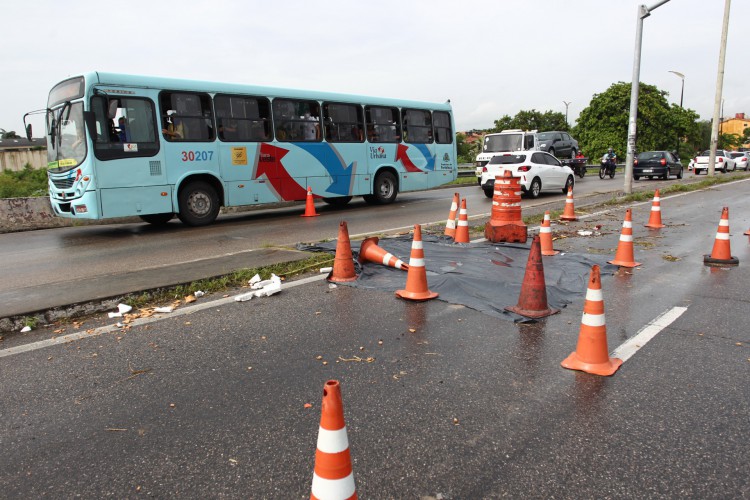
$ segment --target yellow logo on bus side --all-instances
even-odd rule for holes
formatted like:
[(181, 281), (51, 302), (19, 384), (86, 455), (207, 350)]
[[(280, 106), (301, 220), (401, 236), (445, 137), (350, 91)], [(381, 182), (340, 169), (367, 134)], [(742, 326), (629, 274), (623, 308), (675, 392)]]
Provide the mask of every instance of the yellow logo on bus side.
[(248, 165), (247, 156), (247, 151), (246, 147), (232, 147), (232, 165)]

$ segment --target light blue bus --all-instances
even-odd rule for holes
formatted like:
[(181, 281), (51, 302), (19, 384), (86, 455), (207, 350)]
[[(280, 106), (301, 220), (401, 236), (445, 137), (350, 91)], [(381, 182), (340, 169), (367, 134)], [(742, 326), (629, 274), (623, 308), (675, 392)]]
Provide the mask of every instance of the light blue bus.
[(308, 186), (315, 197), (331, 204), (344, 205), (354, 196), (363, 196), (368, 203), (382, 204), (394, 202), (399, 191), (421, 190), (448, 183), (457, 177), (456, 148), (451, 103), (442, 104), (278, 88), (95, 72), (66, 79), (51, 90), (45, 112), (49, 176), (49, 194), (54, 213), (60, 217), (94, 219), (134, 216), (153, 224), (164, 224), (176, 214), (183, 223), (194, 226), (212, 224), (222, 206), (237, 206), (306, 199)]

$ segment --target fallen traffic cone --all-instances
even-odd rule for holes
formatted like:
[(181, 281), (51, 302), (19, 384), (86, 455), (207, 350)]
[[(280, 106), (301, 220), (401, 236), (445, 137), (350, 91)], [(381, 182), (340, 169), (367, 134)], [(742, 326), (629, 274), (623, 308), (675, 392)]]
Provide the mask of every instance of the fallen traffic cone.
[(622, 360), (609, 357), (607, 343), (604, 304), (601, 288), (600, 269), (598, 265), (593, 265), (591, 271), (586, 295), (576, 351), (570, 354), (561, 364), (564, 368), (583, 371), (592, 374), (607, 376), (611, 375), (622, 365)]
[(578, 219), (575, 213), (574, 207), (573, 188), (569, 187), (567, 193), (563, 215), (559, 217), (560, 220), (571, 221), (577, 221)]
[(649, 220), (645, 227), (654, 228), (662, 228), (667, 226), (662, 224), (661, 215), (660, 199), (659, 190), (656, 188), (653, 200)]
[(731, 256), (729, 235), (728, 207), (724, 207), (722, 213), (711, 255), (704, 255), (704, 264), (718, 266), (735, 266), (740, 263), (736, 257)]
[(318, 216), (321, 214), (316, 213), (312, 191), (312, 188), (308, 186), (306, 201), (305, 213), (300, 216), (307, 217), (311, 217)]
[(548, 307), (540, 240), (540, 236), (536, 235), (533, 239), (525, 271), (525, 274), (517, 306), (509, 306), (504, 309), (523, 316), (536, 319), (552, 315), (559, 312), (560, 310)]
[(632, 209), (627, 209), (616, 253), (614, 260), (608, 262), (608, 263), (624, 267), (628, 267), (633, 268), (642, 264), (634, 261), (634, 254), (632, 230)]
[(377, 245), (379, 240), (376, 236), (364, 239), (360, 248), (358, 261), (361, 263), (368, 261), (408, 271), (408, 265), (401, 260)]
[(453, 201), (452, 201), (448, 218), (446, 222), (446, 226), (444, 234), (452, 238), (455, 236), (456, 228), (456, 219), (458, 208), (460, 198), (459, 193), (454, 193)]
[(549, 256), (554, 255), (560, 252), (553, 249), (551, 230), (550, 215), (549, 211), (545, 211), (544, 218), (540, 228), (539, 234), (541, 246), (541, 251), (542, 255)]
[(468, 220), (466, 202), (465, 198), (461, 200), (458, 224), (455, 232), (454, 239), (454, 243), (469, 243), (469, 235)]
[(324, 385), (320, 422), (311, 492), (311, 499), (325, 500), (330, 499), (357, 499), (355, 484), (343, 411), (342, 397), (339, 382), (335, 380), (329, 380)]
[(430, 300), (436, 298), (440, 294), (429, 291), (427, 283), (423, 245), (421, 235), (421, 225), (415, 225), (409, 265), (405, 289), (394, 292), (398, 297), (409, 300), (420, 301)]
[(356, 280), (357, 276), (355, 270), (347, 224), (344, 220), (340, 222), (336, 251), (333, 268), (332, 272), (328, 275), (327, 280), (334, 282), (348, 282)]

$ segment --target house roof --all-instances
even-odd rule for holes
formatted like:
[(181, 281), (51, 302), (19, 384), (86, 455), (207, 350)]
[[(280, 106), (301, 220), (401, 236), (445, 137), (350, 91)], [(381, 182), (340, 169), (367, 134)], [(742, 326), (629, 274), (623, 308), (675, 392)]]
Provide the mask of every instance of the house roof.
[(0, 150), (19, 149), (30, 149), (36, 147), (46, 147), (46, 139), (42, 138), (34, 138), (30, 141), (25, 138), (15, 138), (11, 139), (0, 139)]

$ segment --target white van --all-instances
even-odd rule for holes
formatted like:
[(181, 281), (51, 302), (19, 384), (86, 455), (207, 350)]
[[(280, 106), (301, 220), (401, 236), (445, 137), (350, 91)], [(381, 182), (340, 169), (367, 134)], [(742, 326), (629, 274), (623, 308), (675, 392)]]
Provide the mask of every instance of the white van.
[(477, 155), (475, 163), (477, 180), (481, 184), (482, 170), (492, 157), (500, 153), (534, 150), (536, 149), (536, 136), (537, 130), (528, 131), (524, 131), (520, 129), (510, 129), (495, 133), (489, 133), (484, 136), (481, 152)]

